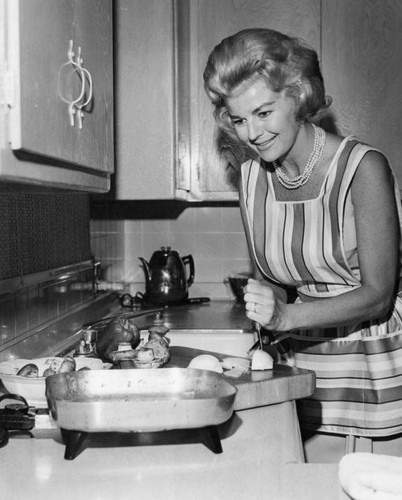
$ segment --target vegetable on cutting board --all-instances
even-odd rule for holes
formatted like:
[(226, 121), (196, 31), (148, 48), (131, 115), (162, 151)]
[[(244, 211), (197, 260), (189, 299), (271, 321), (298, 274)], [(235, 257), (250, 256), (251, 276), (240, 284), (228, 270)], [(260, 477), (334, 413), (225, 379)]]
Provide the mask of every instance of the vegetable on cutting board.
[(273, 369), (273, 358), (266, 352), (262, 350), (256, 350), (253, 354), (251, 362), (251, 367), (252, 371), (263, 370), (269, 370)]
[(190, 361), (188, 368), (199, 369), (207, 370), (212, 371), (219, 373), (223, 373), (223, 369), (220, 363), (219, 359), (212, 355), (208, 354), (204, 354), (197, 356)]
[(188, 365), (188, 368), (194, 368), (214, 371), (233, 378), (237, 378), (250, 371), (250, 364), (252, 371), (263, 370), (269, 370), (273, 369), (273, 359), (266, 351), (258, 350), (253, 353), (251, 363), (249, 359), (237, 357), (225, 357), (221, 360), (210, 354), (205, 354), (199, 355), (192, 359)]

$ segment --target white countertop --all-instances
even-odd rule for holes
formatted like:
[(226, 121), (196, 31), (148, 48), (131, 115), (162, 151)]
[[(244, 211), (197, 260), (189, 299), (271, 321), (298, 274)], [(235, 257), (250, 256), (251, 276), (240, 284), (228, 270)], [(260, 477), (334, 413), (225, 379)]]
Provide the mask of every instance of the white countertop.
[[(77, 457), (72, 461), (64, 459), (64, 447), (58, 430), (49, 433), (44, 437), (11, 437), (9, 443), (0, 450), (1, 458), (0, 480), (2, 500), (13, 500), (28, 496), (34, 500), (82, 500), (138, 499), (143, 500), (259, 500), (264, 498), (274, 500), (287, 500), (288, 493), (294, 494), (295, 476), (300, 486), (303, 477), (310, 486), (314, 465), (303, 464), (300, 450), (297, 445), (298, 429), (293, 420), (294, 403), (287, 402), (277, 405), (236, 412), (229, 422), (220, 426), (223, 454), (215, 454), (200, 441), (196, 431), (171, 431), (166, 433), (144, 434), (93, 434), (88, 437)], [(326, 493), (322, 496), (293, 496), (291, 500), (339, 500), (339, 488), (336, 465), (320, 465), (320, 474), (316, 476), (314, 494), (324, 493), (319, 482), (325, 477), (322, 485)], [(304, 478), (303, 467), (307, 467), (309, 474)]]
[[(35, 438), (11, 437), (8, 444), (0, 450), (1, 459), (0, 476), (0, 500), (16, 500), (28, 496), (33, 500), (109, 500), (113, 499), (164, 500), (324, 500), (339, 500), (348, 498), (342, 493), (338, 480), (336, 464), (304, 464), (294, 402), (290, 402), (235, 412), (231, 420), (219, 427), (223, 453), (215, 454), (203, 444), (197, 431), (175, 431), (151, 434), (91, 434), (85, 441), (78, 456), (73, 460), (64, 460), (65, 446), (62, 442), (59, 430), (41, 432), (34, 430)], [(202, 306), (169, 308), (165, 315), (166, 322), (178, 328), (212, 327), (250, 328), (242, 306), (226, 302), (213, 302)], [(35, 339), (36, 349), (40, 352), (42, 343)], [(46, 334), (47, 350), (51, 344)]]

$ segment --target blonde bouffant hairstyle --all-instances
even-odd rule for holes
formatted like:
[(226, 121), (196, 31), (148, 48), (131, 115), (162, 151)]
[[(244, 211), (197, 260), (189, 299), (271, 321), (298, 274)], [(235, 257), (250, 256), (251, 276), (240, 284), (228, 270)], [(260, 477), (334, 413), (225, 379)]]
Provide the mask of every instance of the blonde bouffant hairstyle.
[(213, 50), (210, 55), (203, 75), (205, 89), (214, 107), (214, 115), (218, 125), (232, 137), (236, 135), (228, 114), (225, 102), (226, 97), (238, 95), (251, 84), (261, 77), (266, 81), (268, 88), (275, 92), (283, 92), (288, 96), (294, 99), (296, 107), (296, 119), (300, 121), (317, 119), (322, 111), (330, 106), (332, 100), (325, 95), (325, 88), (316, 51), (299, 39), (292, 37), (271, 29), (254, 28), (243, 30), (223, 40)]

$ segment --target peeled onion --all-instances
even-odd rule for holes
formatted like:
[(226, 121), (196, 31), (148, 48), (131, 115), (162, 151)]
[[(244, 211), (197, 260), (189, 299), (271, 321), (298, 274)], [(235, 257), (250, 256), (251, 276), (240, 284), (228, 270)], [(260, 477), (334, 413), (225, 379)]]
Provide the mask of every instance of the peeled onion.
[(253, 354), (252, 358), (251, 367), (252, 370), (268, 370), (273, 369), (273, 359), (267, 352), (260, 350), (256, 350)]
[(219, 373), (223, 373), (223, 369), (218, 359), (214, 356), (208, 354), (204, 354), (196, 357), (191, 360), (187, 368), (200, 369), (212, 371)]

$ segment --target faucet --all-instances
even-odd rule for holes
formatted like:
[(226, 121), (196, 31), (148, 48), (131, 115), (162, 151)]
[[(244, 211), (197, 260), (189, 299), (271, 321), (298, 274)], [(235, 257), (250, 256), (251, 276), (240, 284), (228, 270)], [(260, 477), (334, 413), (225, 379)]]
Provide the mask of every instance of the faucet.
[(153, 325), (149, 331), (153, 331), (162, 335), (164, 335), (169, 329), (164, 325), (163, 314), (163, 307), (145, 311), (141, 311), (119, 314), (111, 316), (87, 323), (82, 326), (78, 333), (82, 331), (82, 336), (77, 349), (78, 355), (90, 355), (95, 351), (95, 347), (98, 335), (98, 331), (106, 327), (109, 322), (118, 317), (123, 317), (127, 319), (143, 317), (154, 315)]

